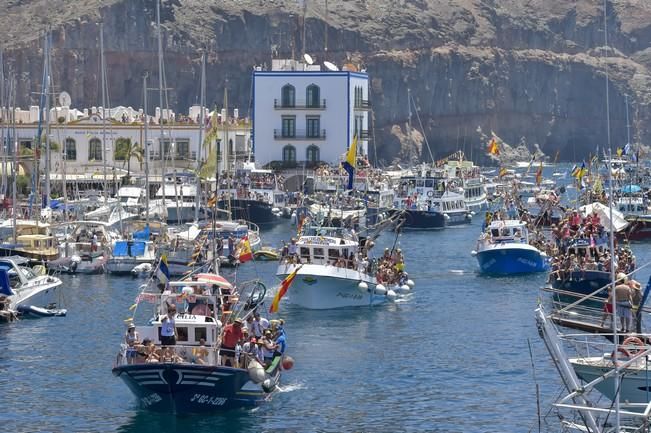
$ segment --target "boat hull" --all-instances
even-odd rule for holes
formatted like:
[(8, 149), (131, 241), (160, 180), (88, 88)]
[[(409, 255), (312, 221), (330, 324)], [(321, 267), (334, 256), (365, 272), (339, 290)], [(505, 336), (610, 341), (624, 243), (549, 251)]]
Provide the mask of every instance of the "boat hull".
[[(254, 407), (266, 401), (270, 395), (264, 392), (261, 386), (252, 382), (246, 370), (220, 366), (212, 366), (185, 364), (152, 363), (148, 364), (126, 365), (113, 368), (113, 374), (122, 379), (136, 397), (141, 407), (150, 411), (177, 414), (208, 414), (230, 409)], [(278, 363), (276, 369), (268, 375), (277, 386), (280, 381), (280, 368)]]
[(404, 210), (391, 209), (393, 210), (388, 211), (390, 216), (402, 213), (404, 221), (401, 226), (403, 229), (426, 230), (439, 230), (445, 228), (446, 224), (446, 220), (443, 213), (434, 211), (432, 212), (408, 209)]
[[(195, 221), (195, 211), (196, 209), (194, 204), (186, 206), (179, 206), (173, 205), (167, 207), (167, 223), (172, 225), (177, 224), (181, 224)], [(199, 210), (199, 220), (207, 219), (209, 215), (205, 208), (201, 207)]]
[(571, 292), (580, 295), (586, 295), (594, 293), (599, 287), (604, 289), (594, 295), (596, 296), (606, 298), (607, 296), (607, 288), (611, 283), (611, 276), (609, 272), (599, 271), (582, 271), (580, 272), (573, 272), (561, 279), (553, 279), (551, 283), (553, 289), (565, 292)]
[(130, 274), (133, 268), (141, 264), (146, 263), (152, 264), (154, 262), (151, 260), (145, 260), (131, 259), (121, 260), (109, 259), (106, 265), (106, 269), (108, 273), (117, 274)]
[(446, 215), (445, 222), (446, 226), (451, 226), (469, 224), (472, 222), (471, 214), (467, 211), (463, 211), (461, 212), (446, 212), (445, 215)]
[(618, 233), (619, 237), (628, 239), (630, 241), (646, 241), (651, 240), (651, 216), (646, 215), (642, 216), (634, 216), (632, 215), (625, 218), (629, 222), (629, 226), (622, 232)]
[[(381, 304), (387, 301), (387, 296), (374, 294), (369, 291), (361, 292), (357, 285), (362, 281), (366, 282), (371, 290), (377, 284), (375, 278), (352, 269), (338, 268), (333, 266), (315, 265), (306, 264), (301, 267), (296, 276), (289, 291), (289, 301), (294, 305), (309, 309), (330, 309), (348, 307), (357, 307)], [(277, 276), (283, 278), (293, 272), (297, 265), (282, 264), (278, 267)]]
[(230, 204), (224, 200), (220, 200), (217, 205), (221, 209), (230, 209), (232, 218), (235, 219), (243, 219), (258, 224), (267, 224), (277, 221), (279, 218), (274, 214), (272, 205), (265, 202), (253, 200), (238, 199), (230, 200)]
[(529, 249), (505, 246), (479, 251), (476, 256), (480, 268), (480, 272), (484, 274), (495, 275), (513, 275), (549, 271), (548, 259), (537, 250), (533, 248)]
[[(619, 386), (620, 392), (620, 400), (632, 403), (648, 403), (651, 393), (651, 375), (643, 368), (641, 369), (628, 369), (622, 370), (623, 376)], [(586, 382), (590, 382), (600, 377), (614, 368), (614, 366), (596, 365), (586, 365), (575, 360), (570, 360), (575, 371), (580, 378)], [(595, 388), (607, 398), (612, 401), (614, 400), (614, 393), (617, 388), (615, 384), (615, 379), (612, 375), (596, 385)]]

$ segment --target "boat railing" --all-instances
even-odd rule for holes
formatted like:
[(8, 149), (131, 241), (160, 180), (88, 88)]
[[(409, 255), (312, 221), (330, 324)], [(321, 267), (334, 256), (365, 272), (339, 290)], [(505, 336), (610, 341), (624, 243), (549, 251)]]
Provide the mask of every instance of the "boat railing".
[[(141, 343), (137, 343), (130, 349), (126, 343), (122, 343), (116, 359), (116, 365), (120, 366), (132, 364), (173, 363), (201, 365), (221, 365), (221, 360), (220, 352), (224, 353), (229, 351), (214, 346), (208, 346), (176, 344), (172, 346), (164, 346), (160, 344), (153, 344), (150, 346), (145, 346)], [(234, 356), (236, 355), (235, 351), (232, 351)]]

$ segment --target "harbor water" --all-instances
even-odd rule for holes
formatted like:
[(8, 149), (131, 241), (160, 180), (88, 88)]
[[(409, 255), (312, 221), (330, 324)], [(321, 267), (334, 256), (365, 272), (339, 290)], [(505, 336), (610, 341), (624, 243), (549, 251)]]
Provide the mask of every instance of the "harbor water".
[[(306, 431), (330, 432), (353, 431), (516, 432), (537, 431), (536, 382), (540, 385), (542, 417), (546, 414), (561, 385), (536, 330), (533, 312), (547, 276), (543, 274), (506, 278), (480, 277), (476, 261), (470, 254), (480, 229), (480, 216), (470, 225), (433, 232), (405, 232), (398, 237), (398, 246), (406, 253), (407, 269), (416, 284), (414, 293), (397, 303), (371, 308), (307, 311), (290, 306), (291, 290), (281, 304), (280, 318), (286, 318), (289, 349), (296, 366), (283, 376), (283, 385), (269, 403), (251, 411), (236, 411), (213, 416), (189, 417), (155, 414), (139, 409), (134, 397), (121, 380), (112, 376), (111, 368), (126, 328), (125, 321), (142, 282), (129, 277), (99, 276), (62, 276), (68, 317), (27, 320), (0, 326), (0, 431), (97, 432), (227, 432)], [(238, 272), (237, 281), (260, 278), (271, 288), (277, 286), (274, 262), (247, 263)], [(277, 246), (295, 230), (286, 220), (262, 233), (264, 243)], [(396, 234), (387, 231), (378, 242), (380, 248), (393, 245)], [(632, 246), (641, 265), (651, 258), (644, 247)], [(649, 273), (645, 268), (636, 278), (646, 284)]]

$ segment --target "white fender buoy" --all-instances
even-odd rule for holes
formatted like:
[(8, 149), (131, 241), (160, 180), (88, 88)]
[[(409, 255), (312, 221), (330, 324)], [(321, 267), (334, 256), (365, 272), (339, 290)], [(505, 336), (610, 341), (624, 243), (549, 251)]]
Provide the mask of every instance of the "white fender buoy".
[(396, 291), (389, 289), (386, 294), (387, 299), (388, 299), (391, 301), (395, 300), (397, 297)]
[(265, 393), (271, 393), (275, 388), (275, 382), (270, 378), (266, 378), (262, 383), (262, 388)]
[(471, 256), (473, 256), (473, 257), (477, 255), (477, 251), (473, 250), (471, 252)]
[(255, 383), (262, 383), (266, 378), (266, 373), (264, 367), (260, 363), (255, 360), (251, 360), (248, 365), (247, 371), (251, 380)]
[(366, 293), (368, 290), (368, 285), (366, 282), (362, 281), (358, 284), (358, 290), (362, 293)]
[(447, 214), (444, 214), (444, 218), (447, 220), (451, 219), (449, 218), (451, 217)]
[(410, 288), (409, 286), (405, 284), (406, 285), (398, 286), (396, 287), (395, 292), (399, 294), (406, 294), (410, 292)]
[(406, 283), (410, 288), (413, 288), (415, 285), (414, 281), (410, 279), (408, 279)]
[(378, 284), (375, 288), (374, 292), (378, 295), (383, 296), (387, 294), (387, 290), (385, 286), (381, 284)]

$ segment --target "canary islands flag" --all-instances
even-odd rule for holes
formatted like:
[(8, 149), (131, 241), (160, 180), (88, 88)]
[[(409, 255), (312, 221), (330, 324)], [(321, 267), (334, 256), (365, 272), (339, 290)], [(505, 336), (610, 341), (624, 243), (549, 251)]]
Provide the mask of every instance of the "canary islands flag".
[(281, 283), (271, 305), (269, 312), (272, 313), (276, 313), (278, 310), (279, 303), (282, 298), (287, 292), (289, 287), (293, 282), (296, 276), (302, 265), (298, 265), (296, 269), (287, 276)]
[(156, 275), (160, 282), (166, 284), (169, 282), (170, 278), (170, 274), (168, 266), (167, 257), (166, 255), (162, 255), (160, 259), (158, 269)]
[(354, 173), (356, 168), (357, 146), (357, 135), (355, 135), (352, 143), (348, 150), (346, 158), (342, 165), (348, 174), (348, 182), (347, 189), (352, 189), (353, 185)]

